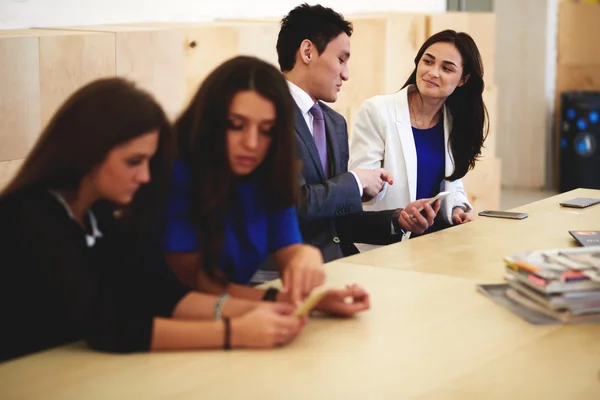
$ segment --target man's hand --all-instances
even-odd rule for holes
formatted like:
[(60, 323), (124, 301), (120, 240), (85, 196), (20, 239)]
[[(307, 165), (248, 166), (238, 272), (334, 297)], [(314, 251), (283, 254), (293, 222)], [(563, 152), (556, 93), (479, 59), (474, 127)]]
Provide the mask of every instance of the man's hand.
[(393, 178), (389, 172), (382, 168), (371, 170), (359, 169), (352, 171), (357, 174), (363, 189), (363, 200), (370, 200), (378, 195), (383, 188), (385, 183), (393, 184)]

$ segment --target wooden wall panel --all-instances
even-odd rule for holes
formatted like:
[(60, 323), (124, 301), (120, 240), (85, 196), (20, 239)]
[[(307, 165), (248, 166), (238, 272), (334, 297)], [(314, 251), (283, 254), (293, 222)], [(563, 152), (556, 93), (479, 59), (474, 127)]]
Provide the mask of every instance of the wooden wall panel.
[(491, 157), (478, 161), (474, 169), (468, 172), (466, 176), (462, 179), (468, 197), (474, 209), (473, 216), (476, 217), (478, 212), (485, 210), (500, 210), (501, 170), (501, 160), (496, 157)]
[(155, 95), (171, 118), (175, 118), (187, 104), (204, 78), (215, 68), (227, 59), (240, 54), (254, 55), (277, 65), (275, 46), (278, 30), (278, 22), (228, 22), (220, 21), (207, 23), (156, 23), (78, 27), (67, 28), (75, 30), (90, 30), (100, 32), (111, 32), (116, 35), (116, 70), (118, 75), (130, 78)]
[(498, 88), (495, 86), (487, 86), (483, 93), (483, 100), (487, 108), (489, 119), (489, 132), (482, 151), (482, 157), (494, 157), (496, 154), (497, 123), (497, 100)]
[(225, 60), (237, 55), (238, 51), (238, 33), (228, 27), (208, 26), (195, 26), (183, 28), (184, 42), (184, 66), (185, 88), (186, 92), (185, 97), (185, 105), (189, 102), (196, 92), (200, 85), (207, 75)]
[(34, 36), (19, 36), (0, 31), (0, 161), (12, 160), (24, 157), (40, 131), (40, 98), (38, 38)]
[(26, 155), (44, 127), (56, 110), (72, 92), (96, 78), (113, 75), (115, 71), (114, 55), (115, 51), (114, 39), (110, 35), (49, 29), (32, 29), (28, 30), (0, 31), (0, 91), (4, 96), (0, 112), (0, 161), (20, 158)]
[(46, 35), (46, 31), (35, 30), (40, 33), (39, 42), (40, 75), (41, 117), (42, 128), (49, 120), (61, 104), (75, 91), (94, 80), (115, 75), (115, 43), (113, 35), (106, 33), (83, 33), (71, 32), (61, 35)]
[(275, 22), (253, 23), (255, 24), (246, 23), (226, 24), (237, 32), (238, 38), (238, 50), (239, 54), (252, 55), (260, 58), (270, 63), (279, 68), (276, 46), (279, 29), (279, 24)]
[(484, 79), (486, 86), (496, 84), (495, 69), (496, 46), (495, 42), (496, 34), (496, 15), (493, 13), (475, 12), (448, 12), (444, 13), (429, 14), (427, 18), (427, 37), (446, 29), (451, 29), (468, 33), (474, 40), (480, 52), (484, 67)]
[(349, 64), (350, 78), (343, 86), (336, 103), (336, 107), (359, 107), (366, 99), (379, 94), (392, 93), (400, 89), (414, 68), (413, 60), (419, 47), (425, 39), (425, 16), (418, 14), (409, 14), (393, 13), (388, 15), (376, 14), (352, 15), (348, 16), (354, 27), (354, 32), (351, 38), (351, 58)]
[(185, 97), (185, 77), (181, 75), (184, 69), (182, 44), (184, 40), (182, 30), (141, 30), (139, 31), (116, 31), (116, 75), (131, 79), (153, 94), (162, 105), (168, 115), (172, 118), (179, 114), (184, 105)]

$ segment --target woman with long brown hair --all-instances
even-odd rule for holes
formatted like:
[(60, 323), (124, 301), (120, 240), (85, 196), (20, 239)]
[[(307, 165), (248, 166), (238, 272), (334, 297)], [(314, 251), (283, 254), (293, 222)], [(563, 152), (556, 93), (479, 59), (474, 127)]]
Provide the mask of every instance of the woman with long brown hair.
[[(179, 154), (174, 166), (173, 183), (167, 210), (168, 223), (166, 237), (167, 259), (181, 280), (191, 287), (217, 294), (230, 294), (253, 299), (276, 300), (295, 303), (324, 282), (323, 260), (319, 250), (302, 243), (296, 212), (299, 170), (294, 135), (292, 98), (283, 75), (272, 65), (253, 57), (240, 56), (228, 60), (213, 71), (202, 84), (187, 108), (176, 123)], [(360, 287), (352, 286), (343, 290), (331, 290), (318, 306), (320, 310), (346, 315), (368, 309), (368, 295)], [(272, 289), (265, 292), (247, 286), (254, 274), (269, 258), (276, 264), (282, 277), (285, 293)], [(343, 298), (354, 298), (354, 303), (345, 302)]]

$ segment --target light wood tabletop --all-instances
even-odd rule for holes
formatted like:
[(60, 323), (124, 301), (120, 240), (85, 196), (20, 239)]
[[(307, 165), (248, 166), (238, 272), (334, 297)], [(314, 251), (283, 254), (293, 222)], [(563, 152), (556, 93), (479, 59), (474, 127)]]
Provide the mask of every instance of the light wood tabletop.
[(352, 283), (362, 284), (371, 294), (371, 310), (348, 320), (313, 316), (299, 338), (289, 346), (271, 350), (222, 350), (152, 354), (117, 355), (94, 352), (81, 342), (0, 364), (0, 398), (53, 399), (161, 398), (178, 399), (346, 399), (353, 398), (400, 399), (408, 398), (429, 399), (600, 399), (600, 324), (561, 326), (533, 326), (476, 292), (475, 285), (484, 281), (500, 282), (503, 274), (502, 257), (517, 250), (573, 246), (568, 229), (600, 229), (600, 205), (581, 210), (560, 208), (558, 202), (575, 197), (600, 197), (600, 191), (578, 190), (518, 208), (530, 214), (528, 219), (519, 221), (485, 218), (441, 232), (327, 264), (328, 284), (339, 286)]
[(399, 243), (367, 251), (344, 259), (346, 262), (470, 278), (488, 282), (501, 280), (503, 275), (502, 258), (515, 252), (549, 248), (565, 248), (578, 246), (568, 232), (570, 230), (600, 230), (600, 204), (583, 209), (560, 207), (560, 202), (579, 197), (600, 198), (600, 190), (578, 189), (510, 210), (528, 213), (528, 218), (521, 220), (503, 219), (477, 216), (472, 222)]
[(600, 325), (562, 326), (532, 326), (494, 303), (475, 291), (476, 280), (367, 266), (339, 261), (328, 265), (328, 284), (339, 285), (356, 282), (365, 286), (372, 295), (372, 309), (352, 319), (312, 318), (300, 337), (288, 347), (261, 351), (223, 350), (155, 354), (113, 355), (94, 352), (79, 343), (0, 364), (0, 393), (2, 398), (51, 399), (165, 398), (174, 399), (327, 399), (370, 398), (385, 399), (426, 398), (437, 399), (540, 398), (573, 399), (600, 392), (599, 369)]

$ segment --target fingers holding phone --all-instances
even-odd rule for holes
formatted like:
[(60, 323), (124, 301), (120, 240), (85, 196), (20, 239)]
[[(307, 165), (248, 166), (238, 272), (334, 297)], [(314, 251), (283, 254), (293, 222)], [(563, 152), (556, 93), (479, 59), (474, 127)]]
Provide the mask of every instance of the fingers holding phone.
[[(403, 229), (417, 234), (421, 234), (431, 226), (435, 217), (435, 213), (430, 205), (426, 203), (422, 206), (420, 205), (419, 201), (409, 204), (405, 209), (401, 211), (399, 218), (399, 224)], [(423, 207), (421, 213), (418, 209)]]

